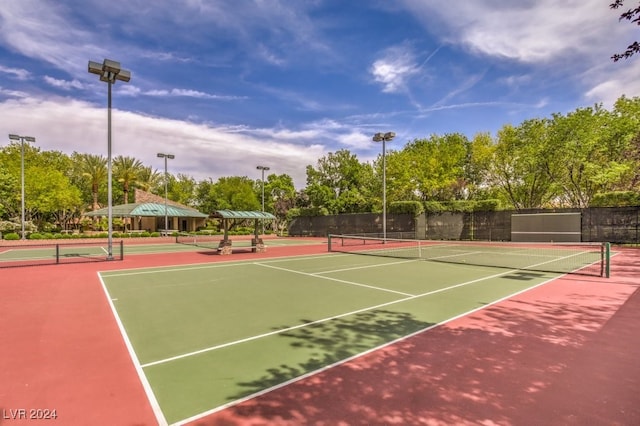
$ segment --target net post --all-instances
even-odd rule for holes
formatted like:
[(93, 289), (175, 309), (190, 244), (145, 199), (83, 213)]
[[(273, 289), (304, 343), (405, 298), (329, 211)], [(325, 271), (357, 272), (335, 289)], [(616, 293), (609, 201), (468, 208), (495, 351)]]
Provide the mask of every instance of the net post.
[(604, 244), (605, 256), (605, 260), (604, 258), (605, 266), (605, 275), (604, 273), (605, 278), (610, 278), (610, 260), (611, 256), (610, 251), (610, 244), (611, 243), (607, 242)]
[(328, 236), (328, 252), (331, 252), (332, 250), (332, 234), (329, 233)]
[(55, 248), (56, 254), (55, 259), (56, 257), (56, 264), (59, 264), (60, 262), (60, 244), (56, 244)]
[(120, 240), (120, 260), (122, 261), (124, 257), (124, 246), (123, 244), (124, 240)]

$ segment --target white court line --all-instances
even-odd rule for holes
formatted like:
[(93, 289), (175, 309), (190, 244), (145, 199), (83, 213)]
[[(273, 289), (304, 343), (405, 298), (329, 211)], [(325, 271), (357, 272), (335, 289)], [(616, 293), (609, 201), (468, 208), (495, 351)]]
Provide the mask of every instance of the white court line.
[[(326, 277), (315, 273), (310, 273), (288, 269), (262, 263), (256, 262), (255, 261), (255, 265), (274, 269), (296, 274), (338, 282), (351, 285), (397, 294), (405, 296), (414, 296), (413, 294), (397, 291), (380, 287), (353, 282), (330, 277)], [(324, 273), (330, 273), (329, 272), (322, 272)]]
[(460, 287), (508, 274), (518, 270), (515, 269), (496, 274), (461, 283), (420, 294), (407, 297), (373, 306), (367, 307), (335, 316), (328, 317), (314, 321), (254, 336), (209, 347), (183, 354), (151, 362), (141, 365), (142, 368), (158, 365), (204, 353), (235, 345), (298, 329), (359, 313), (381, 308), (406, 301), (447, 291)]
[[(508, 270), (500, 273), (472, 280), (424, 293), (407, 297), (393, 301), (373, 306), (334, 316), (325, 318), (311, 322), (274, 331), (222, 344), (209, 347), (183, 354), (147, 363), (140, 366), (143, 368), (150, 366), (162, 364), (200, 354), (246, 342), (297, 329), (321, 323), (366, 311), (383, 307), (422, 297), (428, 296), (447, 291), (471, 284), (495, 278), (522, 270), (522, 268)], [(542, 262), (538, 264), (530, 265), (527, 268), (532, 268), (548, 262)], [(323, 279), (328, 277), (319, 277)]]
[[(377, 267), (385, 267), (385, 266), (401, 264), (417, 261), (421, 259), (409, 259), (411, 260), (406, 260), (394, 262), (374, 264), (364, 264), (360, 266), (356, 266), (348, 268), (336, 269), (332, 270), (313, 273), (314, 275), (327, 274), (355, 270), (361, 269), (365, 269)], [(291, 272), (297, 272), (296, 270)]]
[(303, 380), (352, 361), (359, 358), (409, 339), (415, 336), (458, 319), (482, 310), (543, 285), (558, 278), (552, 278), (533, 286), (519, 291), (482, 306), (475, 308), (443, 321), (432, 325), (370, 349), (309, 372), (273, 386), (254, 393), (241, 398), (187, 418), (174, 423), (173, 426), (180, 426), (192, 423), (203, 418), (231, 407), (261, 396)]
[[(246, 259), (242, 260), (231, 260), (212, 263), (199, 263), (187, 265), (175, 266), (142, 267), (136, 268), (123, 269), (116, 271), (103, 271), (104, 276), (109, 278), (114, 277), (140, 275), (164, 272), (174, 272), (194, 270), (205, 269), (212, 269), (224, 267), (243, 266), (253, 263), (252, 261)], [(349, 254), (337, 254), (328, 253), (317, 255), (284, 256), (275, 258), (265, 259), (262, 263), (272, 263), (321, 258), (326, 257), (353, 256)]]
[(166, 426), (168, 423), (164, 415), (147, 378), (143, 371), (130, 339), (129, 339), (123, 324), (119, 316), (100, 273), (98, 273), (98, 277), (102, 285), (102, 287), (115, 319), (129, 354), (150, 404), (159, 426)]

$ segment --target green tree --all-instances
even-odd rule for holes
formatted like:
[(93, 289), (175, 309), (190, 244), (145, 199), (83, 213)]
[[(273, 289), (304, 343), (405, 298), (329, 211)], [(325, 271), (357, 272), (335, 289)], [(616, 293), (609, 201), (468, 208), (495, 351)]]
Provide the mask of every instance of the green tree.
[(113, 179), (122, 184), (123, 198), (123, 203), (125, 204), (129, 203), (129, 194), (131, 187), (137, 185), (144, 168), (143, 164), (138, 160), (132, 157), (117, 156), (113, 160)]
[(471, 151), (471, 144), (464, 135), (455, 133), (442, 136), (433, 135), (428, 139), (417, 139), (406, 145), (401, 151), (389, 153), (387, 165), (387, 184), (389, 201), (405, 201), (409, 200), (430, 201), (442, 201), (467, 198), (467, 186), (470, 180), (467, 175), (469, 158)]
[[(281, 232), (285, 230), (288, 223), (287, 218), (288, 211), (295, 206), (295, 199), (296, 193), (292, 177), (286, 174), (277, 175), (271, 174), (266, 177), (264, 185), (265, 203), (265, 211), (272, 213), (276, 218), (274, 225), (275, 229)], [(262, 182), (258, 179), (255, 183), (256, 196), (262, 203)]]
[(184, 174), (179, 173), (176, 178), (169, 174), (169, 183), (168, 187), (169, 199), (180, 203), (184, 205), (193, 206), (195, 202), (195, 194), (197, 183), (195, 179)]
[(202, 182), (198, 185), (197, 192), (198, 203), (200, 211), (207, 213), (217, 210), (224, 210), (253, 211), (260, 210), (261, 205), (254, 190), (254, 182), (246, 177), (239, 177), (223, 177), (214, 183), (210, 180)]
[(318, 160), (317, 167), (307, 166), (307, 186), (305, 190), (313, 207), (324, 207), (334, 214), (361, 211), (369, 211), (370, 199), (365, 198), (366, 190), (363, 194), (362, 190), (371, 186), (366, 177), (371, 176), (367, 165), (360, 163), (356, 155), (347, 150), (340, 150), (334, 153), (330, 153)]
[(625, 165), (626, 171), (617, 184), (613, 189), (619, 191), (640, 191), (640, 97), (630, 98), (623, 96), (616, 101), (612, 113), (608, 115), (609, 120), (603, 130), (605, 142), (609, 150), (607, 154), (611, 159)]
[(467, 189), (469, 190), (469, 199), (480, 200), (496, 197), (495, 191), (491, 186), (488, 171), (490, 169), (495, 151), (495, 142), (489, 133), (478, 133), (473, 137), (470, 147), (469, 161), (466, 168), (466, 173), (468, 181)]
[(25, 173), (29, 178), (25, 185), (25, 198), (26, 220), (33, 220), (41, 230), (46, 222), (57, 222), (61, 227), (66, 228), (68, 224), (73, 218), (78, 217), (83, 204), (80, 191), (77, 187), (71, 185), (68, 177), (58, 169), (41, 167), (33, 165), (26, 169)]
[(99, 191), (101, 184), (106, 186), (107, 180), (107, 160), (103, 157), (99, 155), (87, 154), (81, 154), (77, 157), (77, 161), (80, 161), (80, 167), (82, 175), (89, 183), (91, 188), (92, 202), (91, 209), (96, 210), (100, 208), (99, 199), (98, 200)]
[(159, 194), (161, 189), (163, 195), (164, 192), (163, 174), (153, 169), (149, 166), (143, 166), (140, 170), (138, 174), (137, 182), (137, 186), (141, 189), (145, 191), (154, 193)]
[(0, 166), (0, 220), (4, 219), (8, 219), (16, 215), (17, 211), (14, 199), (20, 185), (19, 180), (5, 170)]
[(547, 160), (545, 169), (557, 188), (556, 192), (562, 205), (581, 208), (588, 207), (594, 195), (599, 192), (612, 190), (627, 172), (627, 168), (620, 160), (619, 151), (622, 146), (609, 146), (610, 141), (617, 145), (618, 141), (608, 138), (610, 118), (610, 113), (597, 105), (592, 108), (580, 108), (566, 115), (554, 114), (551, 123), (549, 135)]
[(509, 125), (504, 126), (498, 133), (495, 151), (488, 175), (490, 183), (495, 186), (516, 209), (537, 208), (542, 207), (555, 197), (552, 181), (545, 167), (550, 160), (546, 156), (545, 148), (549, 124), (548, 120), (535, 119), (526, 121), (516, 127)]

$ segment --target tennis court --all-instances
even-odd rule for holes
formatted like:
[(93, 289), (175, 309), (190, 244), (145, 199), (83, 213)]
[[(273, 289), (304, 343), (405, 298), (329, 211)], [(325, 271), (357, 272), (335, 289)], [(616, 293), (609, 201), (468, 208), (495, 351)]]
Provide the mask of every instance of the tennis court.
[[(406, 255), (361, 256), (347, 253), (224, 262), (220, 263), (110, 271), (100, 273), (100, 279), (159, 422), (186, 423), (272, 389), (290, 384), (301, 378), (421, 331), (500, 301), (549, 281), (564, 273), (533, 270), (536, 266), (560, 263), (577, 255), (547, 253), (543, 261), (539, 252), (519, 256), (519, 267), (487, 266), (467, 262), (449, 263), (426, 261)], [(507, 246), (501, 254), (493, 249), (493, 257), (504, 257), (514, 249)], [(460, 255), (439, 253), (438, 258)], [(599, 263), (596, 255), (586, 263)], [(477, 257), (478, 248), (467, 252)]]
[[(23, 244), (8, 245), (0, 248), (0, 268), (19, 266), (29, 266), (68, 263), (80, 263), (106, 260), (108, 252), (108, 241), (96, 240), (71, 241), (67, 240), (59, 242), (44, 242), (30, 241)], [(175, 242), (152, 243), (152, 241), (134, 242), (127, 240), (114, 240), (112, 244), (112, 252), (113, 258), (120, 260), (126, 255), (152, 254), (178, 252), (185, 252), (216, 249), (222, 236), (196, 236), (176, 238)], [(297, 240), (278, 239), (272, 238), (267, 241), (266, 247), (277, 247), (314, 244), (318, 241), (301, 239)], [(233, 240), (233, 247), (239, 251), (252, 249), (252, 242), (244, 236)]]

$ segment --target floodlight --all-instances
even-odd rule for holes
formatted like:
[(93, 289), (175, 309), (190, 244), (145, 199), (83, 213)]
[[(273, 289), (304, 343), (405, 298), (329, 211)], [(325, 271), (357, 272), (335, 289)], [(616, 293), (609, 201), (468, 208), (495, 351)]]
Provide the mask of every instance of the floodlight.
[(104, 71), (111, 72), (115, 74), (119, 73), (121, 71), (121, 67), (119, 62), (107, 59), (104, 59), (103, 63), (102, 68)]
[(165, 213), (165, 234), (168, 235), (168, 212), (167, 208), (168, 192), (168, 175), (167, 171), (168, 163), (167, 165), (168, 159), (174, 159), (176, 155), (161, 153), (157, 153), (157, 158), (164, 158), (165, 174), (164, 178), (165, 196), (165, 201), (164, 205)]
[(108, 199), (108, 237), (107, 260), (113, 260), (112, 249), (112, 236), (113, 232), (112, 217), (112, 174), (111, 131), (111, 86), (118, 80), (126, 82), (130, 81), (131, 75), (130, 71), (122, 70), (119, 62), (107, 59), (104, 59), (102, 64), (92, 61), (88, 61), (88, 73), (100, 75), (100, 80), (108, 84), (108, 129), (107, 144), (108, 148), (107, 161), (107, 171), (108, 179), (107, 187)]
[(20, 141), (21, 147), (21, 238), (22, 240), (26, 239), (25, 234), (25, 177), (24, 154), (24, 142), (35, 142), (36, 138), (29, 136), (24, 136), (13, 134), (9, 134), (9, 139), (13, 141)]
[(121, 81), (128, 82), (129, 82), (131, 78), (131, 74), (130, 71), (126, 70), (122, 70), (117, 73), (116, 74), (116, 79)]
[(393, 132), (387, 132), (385, 133), (378, 133), (374, 134), (372, 140), (376, 142), (382, 142), (382, 148), (383, 170), (383, 240), (386, 242), (386, 182), (386, 142), (391, 140), (397, 135)]
[[(266, 166), (258, 165), (255, 169), (261, 170), (262, 176), (261, 180), (262, 186), (262, 213), (264, 213), (265, 209), (265, 204), (264, 183), (264, 172), (270, 170), (270, 167)], [(262, 222), (262, 232), (264, 235), (264, 219)]]

